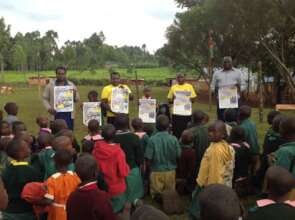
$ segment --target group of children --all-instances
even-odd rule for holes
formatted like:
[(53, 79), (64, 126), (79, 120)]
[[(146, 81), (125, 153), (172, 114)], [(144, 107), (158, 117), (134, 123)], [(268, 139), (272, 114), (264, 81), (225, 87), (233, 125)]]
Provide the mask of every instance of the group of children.
[[(185, 196), (190, 196), (189, 214), (192, 219), (212, 220), (210, 219), (236, 220), (240, 217), (247, 219), (261, 219), (261, 216), (276, 215), (284, 219), (293, 219), (281, 216), (294, 216), (295, 210), (294, 194), (295, 182), (295, 118), (287, 116), (275, 111), (269, 112), (268, 119), (270, 127), (266, 133), (261, 154), (260, 151), (255, 123), (251, 120), (251, 108), (245, 105), (240, 107), (238, 111), (231, 109), (225, 110), (225, 121), (216, 121), (209, 124), (209, 116), (201, 110), (193, 111), (192, 120), (182, 134), (179, 140), (171, 134), (171, 123), (169, 115), (160, 106), (155, 126), (147, 126), (138, 117), (130, 121), (128, 115), (117, 114), (113, 123), (100, 127), (98, 121), (92, 119), (88, 124), (88, 133), (83, 139), (80, 146), (73, 132), (69, 130), (65, 121), (59, 118), (50, 123), (47, 117), (38, 117), (36, 121), (40, 129), (36, 137), (27, 132), (26, 125), (17, 119), (18, 106), (14, 103), (7, 103), (4, 108), (7, 114), (6, 118), (1, 115), (0, 122), (0, 172), (3, 185), (0, 181), (0, 204), (8, 198), (8, 203), (2, 212), (3, 219), (14, 220), (47, 219), (52, 220), (111, 219), (148, 219), (141, 216), (152, 216), (156, 219), (169, 219), (167, 215), (154, 207), (143, 204), (143, 198), (148, 195), (162, 204), (166, 213), (174, 213), (168, 206)], [(256, 206), (250, 209), (247, 216), (238, 199), (251, 194), (258, 195), (264, 199), (258, 201)]]

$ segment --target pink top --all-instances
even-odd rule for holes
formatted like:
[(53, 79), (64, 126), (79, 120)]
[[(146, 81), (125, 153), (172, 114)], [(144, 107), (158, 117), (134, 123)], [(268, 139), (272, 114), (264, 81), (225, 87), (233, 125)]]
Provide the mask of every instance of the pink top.
[(147, 132), (135, 132), (135, 136), (136, 134), (141, 140), (143, 137), (146, 133)]
[[(264, 207), (269, 205), (276, 204), (276, 202), (272, 200), (268, 199), (264, 199), (262, 200), (258, 200), (257, 202), (257, 206), (260, 207)], [(289, 205), (295, 208), (295, 201), (292, 201), (288, 200), (284, 202), (284, 203)]]
[(102, 140), (103, 139), (101, 135), (99, 134), (97, 134), (93, 136), (89, 135), (85, 136), (84, 139), (90, 141), (95, 141)]

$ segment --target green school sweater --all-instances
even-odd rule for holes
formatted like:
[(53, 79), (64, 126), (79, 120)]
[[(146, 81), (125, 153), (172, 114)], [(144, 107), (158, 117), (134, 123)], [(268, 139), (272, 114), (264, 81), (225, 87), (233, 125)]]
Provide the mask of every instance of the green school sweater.
[(250, 146), (250, 153), (253, 155), (259, 155), (260, 153), (260, 151), (258, 141), (258, 137), (255, 123), (253, 122), (249, 119), (246, 119), (241, 122), (240, 127), (242, 127), (245, 131), (246, 141)]

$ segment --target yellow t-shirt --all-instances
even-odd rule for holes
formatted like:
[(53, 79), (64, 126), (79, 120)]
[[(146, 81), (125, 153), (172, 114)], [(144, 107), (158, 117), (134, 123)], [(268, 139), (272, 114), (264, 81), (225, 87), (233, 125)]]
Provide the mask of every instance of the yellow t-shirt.
[(168, 94), (167, 98), (169, 99), (173, 99), (173, 94), (174, 96), (177, 91), (184, 91), (191, 92), (191, 94), (190, 98), (194, 98), (198, 96), (197, 95), (192, 85), (187, 83), (185, 83), (182, 85), (176, 84), (171, 87)]
[[(116, 87), (120, 87), (122, 86), (126, 89), (127, 89), (129, 94), (131, 94), (132, 93), (130, 89), (127, 85), (119, 84), (118, 86), (114, 86), (110, 84), (110, 85), (105, 86), (102, 91), (101, 96), (102, 101), (103, 99), (107, 99), (108, 101), (109, 106), (111, 104), (112, 94), (112, 89)], [(112, 112), (108, 111), (107, 113), (107, 117), (113, 117), (115, 116)]]

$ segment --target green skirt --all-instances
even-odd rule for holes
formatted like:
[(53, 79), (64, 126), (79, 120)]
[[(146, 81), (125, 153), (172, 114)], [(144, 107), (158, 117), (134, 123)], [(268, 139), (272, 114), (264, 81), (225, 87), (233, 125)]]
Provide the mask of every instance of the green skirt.
[(192, 200), (189, 208), (188, 211), (190, 218), (191, 219), (200, 219), (200, 212), (199, 199), (199, 195), (202, 190), (202, 188), (198, 186), (197, 186), (193, 192), (192, 195)]
[(139, 168), (133, 168), (130, 172), (128, 176), (126, 178), (127, 187), (126, 192), (127, 201), (131, 202), (132, 203), (137, 199), (139, 199), (143, 197), (144, 195), (144, 190), (142, 178), (141, 173)]
[(35, 214), (31, 212), (23, 213), (12, 213), (2, 212), (3, 220), (36, 220), (36, 216)]

